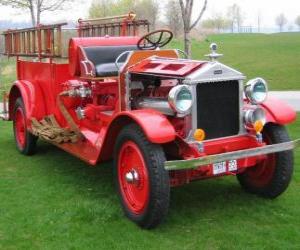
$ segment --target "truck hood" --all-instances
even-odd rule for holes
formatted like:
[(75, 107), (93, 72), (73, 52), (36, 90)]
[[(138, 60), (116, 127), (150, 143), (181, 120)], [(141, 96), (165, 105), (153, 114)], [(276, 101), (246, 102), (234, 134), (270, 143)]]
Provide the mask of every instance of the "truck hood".
[(245, 79), (244, 75), (238, 71), (227, 66), (219, 62), (215, 61), (200, 61), (184, 59), (177, 59), (157, 57), (155, 56), (143, 60), (129, 68), (127, 72), (134, 74), (140, 74), (155, 75), (165, 77), (171, 77), (182, 78), (185, 84), (192, 84), (202, 82), (211, 82), (229, 80), (240, 80)]

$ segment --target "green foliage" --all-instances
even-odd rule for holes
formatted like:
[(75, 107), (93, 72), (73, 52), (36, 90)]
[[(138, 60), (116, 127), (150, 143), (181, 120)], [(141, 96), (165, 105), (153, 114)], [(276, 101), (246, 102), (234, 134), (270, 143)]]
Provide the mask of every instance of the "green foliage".
[(16, 64), (15, 59), (11, 58), (12, 59), (9, 59), (5, 57), (0, 57), (0, 101), (2, 98), (2, 92), (6, 91), (7, 92), (12, 84), (16, 79)]
[[(243, 192), (235, 178), (231, 177), (200, 181), (181, 187), (172, 189), (170, 212), (164, 224), (155, 230), (149, 231), (142, 230), (126, 219), (123, 215), (114, 189), (111, 163), (101, 164), (96, 167), (90, 167), (79, 160), (51, 145), (39, 142), (37, 155), (30, 157), (21, 156), (16, 150), (13, 139), (12, 122), (0, 122), (0, 198), (1, 202), (0, 211), (0, 249), (139, 249), (262, 249), (300, 249), (300, 212), (299, 208), (300, 200), (300, 169), (296, 167), (292, 182), (287, 192), (276, 200), (266, 200)], [(300, 120), (289, 128), (292, 138), (300, 137)], [(300, 165), (300, 150), (298, 149), (295, 156), (296, 166)]]
[(218, 14), (214, 17), (209, 19), (204, 20), (201, 24), (201, 27), (209, 29), (211, 29), (215, 30), (219, 32), (230, 27), (231, 25), (231, 20), (227, 19), (227, 18), (220, 14)]
[(177, 37), (181, 34), (183, 33), (183, 22), (180, 5), (179, 4), (177, 0), (168, 0), (167, 4), (166, 5), (166, 11), (165, 15), (167, 24), (169, 28), (174, 34), (175, 37)]
[(89, 13), (90, 17), (94, 18), (110, 16), (121, 15), (126, 14), (132, 11), (137, 14), (138, 19), (145, 19), (149, 20), (152, 25), (155, 26), (158, 14), (158, 4), (157, 0), (94, 0), (90, 8)]

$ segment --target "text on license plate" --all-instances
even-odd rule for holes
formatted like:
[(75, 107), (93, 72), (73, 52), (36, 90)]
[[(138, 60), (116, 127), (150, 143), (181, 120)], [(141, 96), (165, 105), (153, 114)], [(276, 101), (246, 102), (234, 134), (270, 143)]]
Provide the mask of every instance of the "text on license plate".
[(215, 175), (222, 174), (228, 172), (236, 171), (237, 169), (237, 160), (232, 160), (228, 161), (227, 163), (227, 161), (216, 163), (213, 164), (213, 174)]

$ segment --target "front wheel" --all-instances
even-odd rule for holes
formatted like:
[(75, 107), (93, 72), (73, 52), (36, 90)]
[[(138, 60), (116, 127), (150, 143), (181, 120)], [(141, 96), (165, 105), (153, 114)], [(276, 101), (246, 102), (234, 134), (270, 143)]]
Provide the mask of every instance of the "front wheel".
[[(281, 152), (267, 155), (265, 160), (264, 160), (255, 166), (248, 169), (244, 172), (237, 175), (238, 180), (243, 188), (247, 191), (268, 198), (275, 198), (284, 192), (287, 188), (291, 180), (293, 172), (293, 151), (285, 151)], [(263, 135), (264, 141), (268, 144), (276, 144), (291, 141), (286, 130), (285, 127), (275, 124), (267, 124), (263, 131)]]
[(114, 165), (116, 185), (125, 215), (131, 220), (143, 228), (151, 229), (160, 224), (167, 213), (169, 205), (170, 193), (169, 177), (168, 173), (164, 168), (165, 156), (162, 147), (159, 145), (150, 143), (145, 136), (140, 127), (134, 124), (130, 124), (121, 131), (117, 139), (114, 155)]

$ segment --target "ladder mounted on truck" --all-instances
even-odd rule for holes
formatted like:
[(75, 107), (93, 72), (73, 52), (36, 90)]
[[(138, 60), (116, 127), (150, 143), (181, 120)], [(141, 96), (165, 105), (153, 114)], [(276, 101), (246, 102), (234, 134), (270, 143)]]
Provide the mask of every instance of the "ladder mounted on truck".
[(150, 24), (148, 20), (136, 20), (136, 14), (132, 12), (128, 13), (130, 14), (117, 16), (92, 19), (85, 19), (87, 20), (79, 19), (78, 21), (79, 25), (78, 26), (78, 37), (96, 37), (109, 35), (110, 36), (135, 36), (142, 32), (149, 32), (150, 28)]
[(39, 59), (46, 58), (58, 58), (62, 57), (62, 26), (67, 25), (67, 23), (58, 23), (60, 24), (46, 25), (40, 25), (36, 27), (32, 28), (20, 29), (12, 30), (8, 30), (3, 33), (5, 40), (5, 48), (4, 55), (7, 55), (9, 57), (15, 56), (30, 57), (38, 57)]

